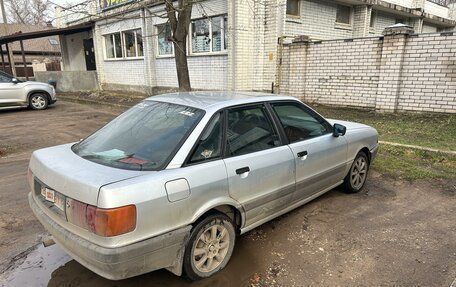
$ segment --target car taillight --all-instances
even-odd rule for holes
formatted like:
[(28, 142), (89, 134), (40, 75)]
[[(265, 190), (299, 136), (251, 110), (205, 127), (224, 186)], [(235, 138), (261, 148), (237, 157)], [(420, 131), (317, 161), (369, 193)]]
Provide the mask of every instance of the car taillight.
[(127, 233), (133, 231), (136, 227), (136, 205), (131, 205), (109, 209), (97, 208), (96, 206), (88, 205), (73, 199), (67, 199), (66, 214), (69, 222), (88, 230), (98, 235), (106, 237), (110, 237)]
[(93, 206), (88, 206), (87, 211), (87, 219), (88, 225), (90, 230), (96, 234), (102, 236), (109, 237), (127, 233), (134, 230), (136, 226), (136, 207), (132, 205), (131, 205), (110, 209), (105, 209), (97, 208)]

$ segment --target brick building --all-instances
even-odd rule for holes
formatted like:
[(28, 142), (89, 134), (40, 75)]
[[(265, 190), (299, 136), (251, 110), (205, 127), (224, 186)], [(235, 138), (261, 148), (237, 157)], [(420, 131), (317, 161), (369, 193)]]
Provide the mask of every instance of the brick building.
[[(287, 43), (296, 35), (306, 35), (315, 40), (321, 40), (379, 36), (385, 27), (399, 23), (411, 25), (417, 33), (449, 31), (455, 28), (455, 5), (449, 0), (320, 0), (247, 0), (243, 1), (229, 0), (207, 0), (194, 4), (188, 40), (188, 62), (192, 88), (199, 89), (271, 90), (277, 80), (277, 56), (282, 49), (278, 42)], [(75, 9), (57, 11), (58, 26), (76, 25), (85, 22), (95, 23), (92, 31), (61, 37), (62, 54), (65, 70), (72, 71), (96, 70), (99, 84), (104, 89), (114, 89), (147, 91), (155, 87), (177, 87), (177, 79), (172, 44), (168, 41), (169, 27), (166, 23), (162, 1), (153, 0), (131, 1), (94, 1), (85, 7), (86, 12), (74, 13)]]

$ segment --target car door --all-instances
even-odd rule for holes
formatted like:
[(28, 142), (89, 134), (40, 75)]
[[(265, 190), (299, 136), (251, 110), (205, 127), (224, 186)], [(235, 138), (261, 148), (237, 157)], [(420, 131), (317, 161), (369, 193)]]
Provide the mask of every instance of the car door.
[(294, 102), (280, 102), (270, 103), (277, 116), (285, 134), (289, 142), (289, 146), (293, 154), (296, 168), (296, 191), (292, 200), (294, 202), (305, 199), (319, 192), (329, 188), (341, 182), (345, 175), (347, 160), (347, 140), (342, 136), (334, 137), (332, 133), (332, 127), (329, 123), (316, 113), (301, 103), (292, 101)]
[(283, 144), (269, 113), (264, 103), (254, 105), (234, 108), (226, 110), (226, 127), (225, 156), (224, 161), (226, 166), (230, 196), (243, 206), (245, 213), (245, 227), (263, 220), (283, 209), (290, 203), (295, 187), (295, 167), (293, 155), (288, 147)]
[(19, 96), (20, 92), (18, 89), (20, 88), (19, 86), (11, 81), (11, 77), (2, 73), (0, 73), (0, 104), (6, 105), (4, 104), (18, 103), (21, 101)]

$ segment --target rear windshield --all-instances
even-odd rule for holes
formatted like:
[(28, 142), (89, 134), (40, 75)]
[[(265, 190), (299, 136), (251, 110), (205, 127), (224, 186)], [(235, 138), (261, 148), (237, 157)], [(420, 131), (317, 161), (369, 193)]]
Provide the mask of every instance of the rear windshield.
[(96, 132), (72, 147), (73, 151), (81, 157), (94, 162), (117, 168), (133, 170), (157, 170), (162, 168), (168, 161), (182, 142), (193, 129), (204, 114), (203, 111), (190, 107), (167, 103), (151, 101), (145, 101), (138, 104), (112, 121)]

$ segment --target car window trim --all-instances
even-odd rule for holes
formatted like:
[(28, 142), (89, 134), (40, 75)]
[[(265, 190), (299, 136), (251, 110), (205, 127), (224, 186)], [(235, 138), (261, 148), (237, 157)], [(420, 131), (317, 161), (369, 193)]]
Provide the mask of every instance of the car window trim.
[[(217, 111), (213, 113), (213, 114), (202, 131), (198, 137), (198, 138), (190, 150), (190, 151), (187, 155), (182, 166), (183, 167), (196, 165), (213, 161), (222, 159), (224, 154), (225, 144), (225, 134), (226, 128), (225, 124), (226, 118), (226, 111), (223, 109), (221, 109)], [(191, 162), (191, 158), (193, 154), (196, 150), (199, 145), (200, 141), (202, 137), (208, 129), (211, 122), (219, 113), (221, 114), (220, 118), (222, 121), (222, 137), (221, 152), (220, 156), (212, 158), (207, 160), (195, 162)]]
[[(272, 111), (275, 115), (276, 116), (281, 128), (284, 133), (286, 140), (287, 138), (288, 145), (301, 142), (321, 137), (326, 135), (331, 134), (331, 131), (326, 131), (328, 132), (318, 136), (300, 140), (299, 141), (291, 142), (288, 139), (285, 134), (283, 125), (275, 109), (274, 108), (274, 104), (285, 104), (287, 103), (303, 107), (305, 111), (309, 111), (311, 116), (316, 117), (316, 119), (320, 118), (321, 119), (331, 127), (333, 126), (326, 120), (326, 119), (311, 108), (299, 101), (287, 100), (278, 100), (274, 101), (269, 102), (271, 106)], [(319, 122), (321, 125), (320, 121)]]
[(264, 151), (264, 150), (262, 150), (240, 155), (235, 155), (233, 156), (228, 154), (226, 139), (226, 134), (228, 122), (228, 112), (231, 111), (241, 109), (239, 110), (245, 109), (251, 107), (258, 107), (263, 108), (261, 107), (262, 105), (265, 109), (265, 113), (267, 117), (268, 117), (272, 124), (273, 128), (279, 137), (280, 143), (280, 145), (278, 146), (267, 149), (266, 150), (269, 150), (287, 145), (283, 140), (280, 132), (278, 126), (275, 125), (274, 119), (270, 113), (270, 112), (267, 106), (268, 102), (266, 101), (262, 101), (258, 102), (243, 104), (227, 107), (225, 109), (225, 115), (226, 119), (225, 124), (224, 144), (223, 159), (230, 158), (238, 157), (239, 156), (243, 156), (254, 153)]
[(282, 145), (288, 145), (289, 143), (289, 141), (285, 133), (282, 123), (281, 123), (279, 118), (270, 102), (266, 102), (266, 106), (271, 117), (277, 130), (279, 131), (279, 136), (282, 143)]

